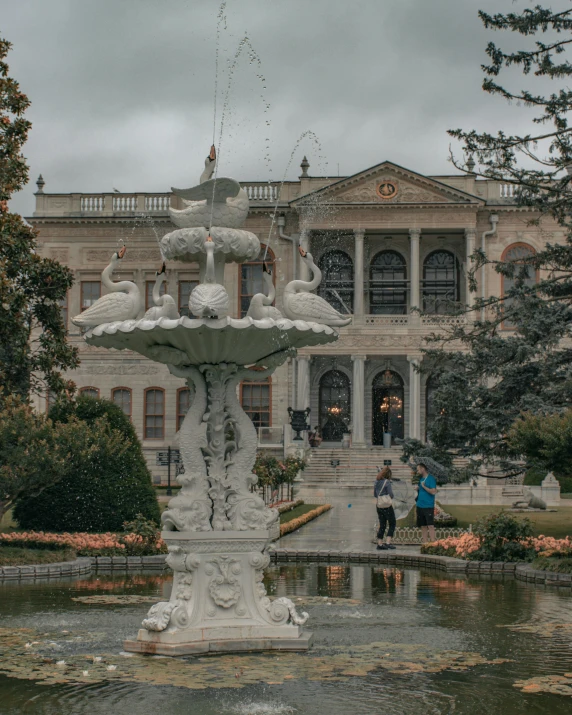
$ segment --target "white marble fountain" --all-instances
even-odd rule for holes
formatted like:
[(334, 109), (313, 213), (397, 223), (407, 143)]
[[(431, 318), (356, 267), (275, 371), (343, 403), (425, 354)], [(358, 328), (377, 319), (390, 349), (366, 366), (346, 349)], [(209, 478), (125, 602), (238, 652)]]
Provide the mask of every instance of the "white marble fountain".
[(237, 400), (237, 386), (240, 380), (269, 375), (299, 348), (333, 342), (339, 337), (332, 326), (344, 325), (351, 321), (310, 291), (320, 283), (321, 275), (308, 252), (299, 252), (314, 274), (312, 282), (294, 281), (285, 287), (282, 312), (272, 306), (274, 291), (271, 274), (265, 274), (266, 293), (254, 295), (247, 317), (239, 319), (228, 317), (229, 298), (223, 284), (224, 265), (256, 259), (261, 248), (257, 236), (240, 228), (248, 213), (248, 198), (237, 182), (227, 178), (211, 179), (216, 159), (213, 146), (199, 184), (189, 190), (172, 189), (186, 203), (184, 210), (170, 210), (172, 222), (180, 228), (162, 237), (161, 250), (164, 259), (199, 263), (201, 280), (190, 296), (189, 305), (195, 319), (178, 316), (172, 297), (159, 295), (164, 272), (158, 273), (153, 307), (139, 320), (143, 302), (136, 285), (128, 281), (114, 283), (110, 276), (125, 254), (125, 247), (113, 256), (101, 279), (110, 291), (73, 321), (88, 330), (84, 338), (89, 344), (106, 348), (129, 349), (168, 366), (171, 373), (185, 380), (194, 390), (194, 398), (178, 436), (185, 472), (177, 478), (182, 487), (163, 514), (163, 537), (168, 547), (167, 562), (175, 574), (170, 601), (157, 603), (151, 608), (135, 640), (124, 643), (127, 651), (172, 655), (217, 651), (268, 650), (306, 650), (312, 635), (303, 629), (308, 614), (299, 615), (289, 598), (268, 599), (262, 580), (268, 562), (269, 529), (279, 520), (277, 511), (266, 507), (262, 499), (250, 491), (256, 480), (253, 470), (257, 446), (257, 431)]

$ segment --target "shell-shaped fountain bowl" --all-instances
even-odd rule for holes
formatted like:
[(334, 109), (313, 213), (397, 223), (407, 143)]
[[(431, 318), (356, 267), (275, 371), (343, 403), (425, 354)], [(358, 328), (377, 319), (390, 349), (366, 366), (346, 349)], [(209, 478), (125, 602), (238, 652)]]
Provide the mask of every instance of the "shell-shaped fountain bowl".
[(220, 319), (192, 319), (184, 316), (176, 320), (162, 317), (156, 321), (143, 319), (112, 322), (99, 325), (85, 334), (87, 344), (99, 347), (133, 350), (157, 362), (179, 366), (190, 365), (216, 364), (224, 362), (251, 365), (281, 351), (325, 344), (336, 341), (339, 334), (332, 328), (322, 324), (297, 320), (293, 321), (286, 319), (275, 320), (271, 319), (255, 320), (249, 317), (238, 319), (227, 317)]
[[(260, 242), (256, 235), (248, 231), (240, 229), (211, 226), (210, 235), (215, 245), (215, 255), (224, 255), (224, 262), (235, 262), (240, 263), (256, 259), (260, 251)], [(164, 259), (202, 263), (205, 259), (205, 242), (209, 233), (204, 227), (178, 229), (165, 235), (160, 241), (160, 249)]]

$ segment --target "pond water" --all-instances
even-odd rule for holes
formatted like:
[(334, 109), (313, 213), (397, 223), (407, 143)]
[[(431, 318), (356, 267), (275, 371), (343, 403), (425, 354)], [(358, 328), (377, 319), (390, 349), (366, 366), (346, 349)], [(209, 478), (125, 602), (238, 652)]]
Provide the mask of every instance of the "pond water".
[(246, 715), (285, 714), (371, 715), (375, 713), (503, 713), (570, 713), (572, 705), (572, 595), (533, 587), (519, 582), (456, 578), (422, 570), (363, 565), (277, 565), (269, 569), (266, 582), (270, 595), (288, 595), (310, 614), (315, 643), (308, 654), (250, 654), (178, 659), (121, 654), (123, 640), (134, 635), (152, 600), (169, 596), (171, 583), (169, 576), (141, 574), (97, 574), (77, 580), (15, 584), (0, 585), (0, 710), (3, 715), (30, 713), (56, 715), (158, 713), (204, 715), (234, 713)]

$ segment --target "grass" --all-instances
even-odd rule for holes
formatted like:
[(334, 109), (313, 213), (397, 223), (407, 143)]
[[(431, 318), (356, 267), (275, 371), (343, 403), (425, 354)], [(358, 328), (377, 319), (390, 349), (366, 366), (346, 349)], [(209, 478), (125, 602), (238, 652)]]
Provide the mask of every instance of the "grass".
[[(532, 523), (535, 535), (541, 534), (558, 538), (563, 538), (572, 534), (572, 505), (559, 507), (555, 512), (533, 512), (529, 514), (513, 513), (516, 518), (528, 518)], [(444, 505), (444, 509), (458, 520), (458, 527), (467, 528), (470, 524), (474, 524), (481, 517), (501, 511), (502, 507), (484, 505), (480, 506), (462, 505), (464, 506)]]
[(531, 565), (535, 569), (553, 572), (571, 574), (572, 572), (572, 558), (554, 558), (550, 557), (546, 558), (540, 557), (533, 561)]
[(11, 566), (47, 564), (75, 560), (76, 554), (72, 549), (59, 549), (55, 550), (43, 549), (29, 549), (20, 547), (6, 546), (0, 546), (0, 566)]
[(317, 505), (315, 504), (302, 504), (295, 508), (280, 515), (280, 524), (284, 524), (309, 512), (315, 509)]

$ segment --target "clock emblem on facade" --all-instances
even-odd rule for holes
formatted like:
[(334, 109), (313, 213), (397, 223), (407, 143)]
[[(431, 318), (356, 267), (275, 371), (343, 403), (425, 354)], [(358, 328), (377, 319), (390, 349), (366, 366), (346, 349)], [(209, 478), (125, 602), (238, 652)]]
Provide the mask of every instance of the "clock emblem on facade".
[(398, 189), (397, 185), (395, 182), (388, 180), (383, 180), (377, 187), (377, 192), (379, 196), (383, 199), (390, 199), (396, 196)]

